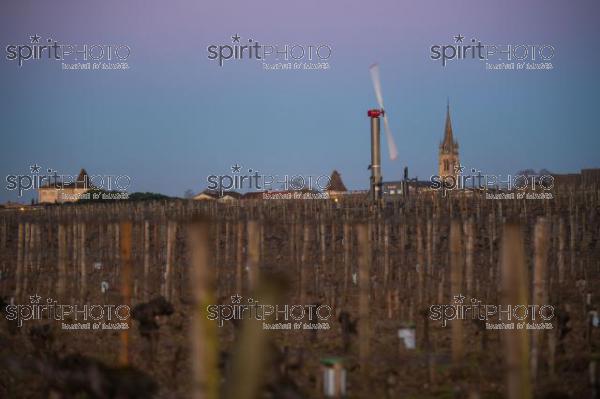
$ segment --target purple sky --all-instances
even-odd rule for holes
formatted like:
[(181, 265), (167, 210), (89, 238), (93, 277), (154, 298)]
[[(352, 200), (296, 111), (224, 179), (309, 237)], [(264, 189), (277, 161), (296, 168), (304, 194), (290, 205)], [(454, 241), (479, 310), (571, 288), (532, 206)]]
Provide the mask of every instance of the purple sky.
[[(398, 161), (383, 163), (384, 180), (398, 179), (405, 164), (412, 175), (426, 180), (437, 169), (437, 145), (442, 137), (446, 99), (450, 97), (455, 138), (460, 142), (462, 163), (489, 173), (505, 174), (528, 168), (546, 168), (554, 172), (575, 172), (584, 167), (600, 167), (598, 122), (600, 3), (596, 1), (455, 1), (291, 2), (271, 1), (250, 2), (146, 1), (105, 1), (3, 2), (0, 6), (0, 34), (4, 56), (0, 59), (2, 135), (4, 145), (0, 148), (0, 170), (6, 175), (30, 174), (28, 166), (34, 163), (73, 175), (83, 166), (92, 174), (127, 174), (133, 179), (131, 191), (152, 191), (181, 196), (186, 189), (204, 190), (208, 174), (227, 174), (234, 163), (268, 174), (322, 175), (338, 168), (350, 189), (367, 188), (369, 123), (365, 110), (376, 105), (368, 71), (370, 63), (380, 62), (384, 98), (400, 154)], [(63, 71), (55, 61), (28, 62), (21, 68), (6, 58), (6, 45), (28, 44), (33, 34), (65, 43), (118, 43), (130, 45), (129, 71)], [(429, 57), (432, 44), (451, 44), (457, 33), (490, 44), (551, 44), (556, 50), (552, 71), (486, 71), (480, 61), (454, 61), (444, 68)], [(207, 45), (230, 44), (235, 34), (267, 44), (329, 44), (333, 49), (329, 71), (264, 71), (258, 62), (230, 62), (221, 67), (207, 58)], [(4, 182), (0, 201), (19, 199), (13, 191), (7, 190)]]

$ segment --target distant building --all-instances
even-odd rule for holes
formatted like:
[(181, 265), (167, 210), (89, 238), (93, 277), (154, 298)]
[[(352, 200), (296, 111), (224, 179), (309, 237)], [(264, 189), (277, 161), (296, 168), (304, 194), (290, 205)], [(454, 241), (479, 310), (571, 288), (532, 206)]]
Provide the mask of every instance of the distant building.
[(333, 170), (332, 174), (331, 174), (329, 183), (327, 187), (326, 186), (326, 191), (330, 198), (334, 199), (338, 198), (343, 195), (346, 195), (348, 191), (345, 185), (342, 180), (341, 175), (337, 170)]
[(442, 178), (452, 176), (456, 177), (458, 174), (458, 167), (460, 166), (459, 155), (459, 147), (458, 142), (454, 140), (449, 108), (449, 104), (448, 104), (445, 124), (444, 137), (439, 147), (438, 175)]
[(204, 200), (216, 200), (218, 197), (217, 193), (214, 192), (210, 190), (206, 190), (192, 197), (193, 200), (201, 201)]
[(411, 195), (414, 195), (420, 192), (429, 190), (431, 187), (431, 181), (421, 181), (415, 178), (411, 179), (406, 178), (405, 180), (399, 181), (395, 181), (383, 182), (382, 188), (383, 194), (384, 199), (391, 200), (398, 199), (402, 197), (407, 197)]
[(215, 200), (221, 202), (226, 202), (239, 200), (243, 196), (239, 193), (234, 191), (220, 191), (207, 189), (191, 198), (194, 200)]
[(592, 169), (582, 169), (580, 173), (564, 174), (552, 174), (554, 181), (554, 188), (559, 191), (578, 190), (596, 190), (600, 188), (600, 168), (596, 168)]
[(222, 193), (222, 194), (217, 200), (221, 202), (229, 202), (236, 201), (241, 199), (241, 194), (234, 191), (227, 191)]
[(295, 200), (318, 199), (325, 199), (329, 198), (327, 192), (321, 192), (304, 188), (300, 190), (284, 190), (258, 191), (245, 193), (242, 197), (243, 200)]
[(262, 200), (265, 192), (263, 191), (250, 191), (252, 192), (248, 192), (242, 195), (242, 199), (245, 200)]
[(21, 210), (25, 210), (29, 205), (14, 202), (9, 201), (3, 204), (0, 204), (0, 209), (12, 210), (17, 209)]
[(81, 198), (81, 196), (94, 187), (90, 184), (88, 172), (82, 168), (79, 173), (75, 182), (56, 181), (50, 182), (42, 186), (38, 190), (38, 203), (55, 203), (74, 202)]
[(385, 197), (391, 196), (392, 197), (397, 196), (401, 196), (403, 193), (405, 189), (405, 183), (407, 182), (401, 181), (391, 181), (387, 182), (383, 182), (382, 189), (384, 198)]

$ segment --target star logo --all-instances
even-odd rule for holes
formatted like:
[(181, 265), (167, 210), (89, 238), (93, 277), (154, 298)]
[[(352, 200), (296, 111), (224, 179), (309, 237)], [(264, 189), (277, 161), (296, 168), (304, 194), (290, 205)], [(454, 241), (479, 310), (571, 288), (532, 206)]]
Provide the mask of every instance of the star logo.
[(35, 164), (30, 166), (31, 173), (38, 174), (41, 168), (37, 163)]
[(456, 35), (458, 36), (454, 36), (455, 42), (456, 43), (462, 43), (465, 37), (460, 34)]
[(240, 41), (240, 36), (236, 33), (235, 35), (231, 36), (232, 40), (232, 43), (239, 43)]
[(242, 297), (237, 294), (233, 296), (231, 296), (231, 300), (233, 304), (239, 304), (241, 301)]
[(454, 302), (460, 304), (462, 304), (465, 298), (466, 297), (461, 294), (454, 296)]
[(240, 173), (241, 167), (241, 166), (236, 163), (235, 165), (231, 166), (231, 169), (233, 173)]
[(39, 303), (41, 298), (40, 296), (36, 294), (35, 296), (30, 296), (29, 299), (30, 297), (30, 302), (33, 304), (37, 304)]
[(36, 34), (34, 36), (30, 36), (31, 42), (32, 43), (39, 43), (39, 40), (42, 38)]
[(459, 164), (460, 165), (455, 165), (454, 168), (455, 173), (462, 174), (465, 168), (465, 167)]

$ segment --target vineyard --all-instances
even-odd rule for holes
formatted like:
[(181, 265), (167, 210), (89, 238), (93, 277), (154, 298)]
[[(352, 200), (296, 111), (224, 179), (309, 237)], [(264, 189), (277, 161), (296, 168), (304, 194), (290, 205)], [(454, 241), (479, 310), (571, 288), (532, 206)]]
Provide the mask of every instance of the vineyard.
[[(0, 293), (3, 315), (0, 319), (0, 398), (317, 398), (327, 396), (357, 398), (583, 398), (598, 396), (600, 264), (600, 197), (598, 192), (561, 193), (551, 200), (490, 200), (477, 196), (440, 197), (423, 194), (377, 207), (361, 200), (247, 200), (224, 204), (213, 201), (112, 202), (0, 211)], [(528, 304), (528, 327), (518, 328), (519, 314), (501, 310)], [(94, 329), (94, 311), (114, 316)], [(475, 316), (475, 305), (487, 305), (488, 319)], [(313, 310), (296, 318), (280, 309), (294, 309)], [(235, 314), (242, 304), (262, 304), (243, 314)], [(61, 316), (52, 312), (61, 304)], [(264, 313), (250, 316), (255, 308)]]

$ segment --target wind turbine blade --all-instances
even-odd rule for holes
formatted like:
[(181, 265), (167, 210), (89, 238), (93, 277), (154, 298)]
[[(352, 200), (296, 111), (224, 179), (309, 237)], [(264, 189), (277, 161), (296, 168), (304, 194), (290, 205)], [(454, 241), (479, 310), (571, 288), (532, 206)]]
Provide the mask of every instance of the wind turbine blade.
[(373, 64), (369, 68), (377, 101), (380, 108), (384, 110), (382, 93), (379, 72), (379, 68), (378, 64)]
[(389, 156), (391, 160), (395, 160), (398, 156), (398, 152), (393, 136), (389, 127), (389, 123), (388, 121), (387, 114), (384, 114), (384, 129), (386, 134), (386, 138), (389, 152)]

